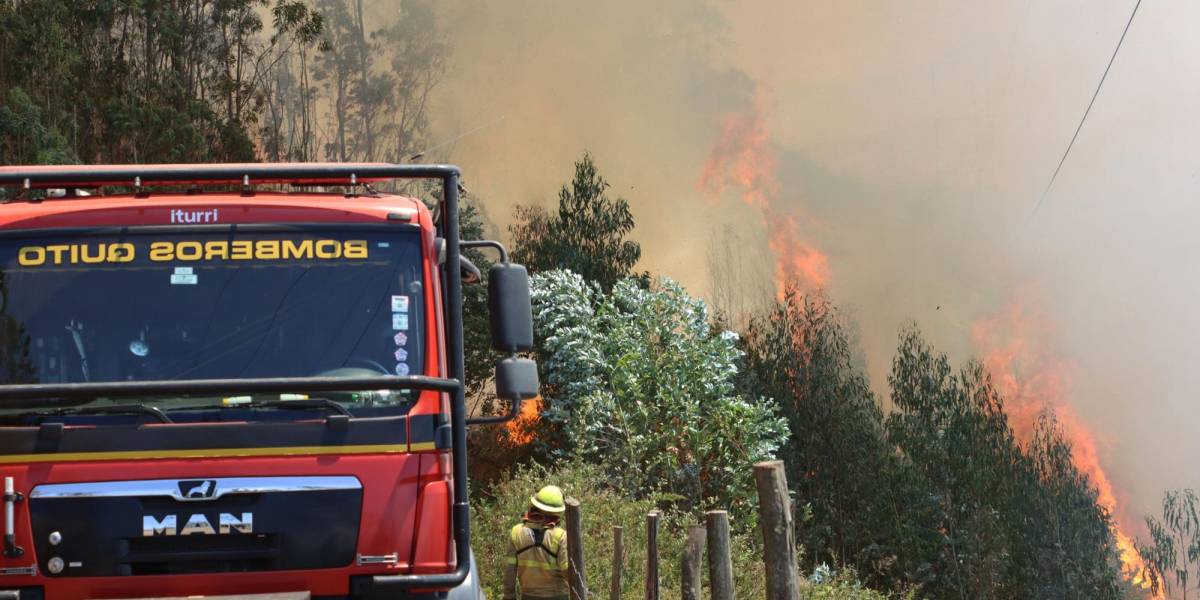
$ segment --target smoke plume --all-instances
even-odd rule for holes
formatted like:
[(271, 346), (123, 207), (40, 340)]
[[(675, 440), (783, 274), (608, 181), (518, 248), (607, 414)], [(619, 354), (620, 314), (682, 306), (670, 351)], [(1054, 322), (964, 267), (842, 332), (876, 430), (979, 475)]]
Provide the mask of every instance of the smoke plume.
[[(1041, 368), (1069, 366), (1059, 391), (1046, 404), (1072, 416), (1093, 441), (1075, 445), (1103, 468), (1123, 524), (1155, 510), (1164, 488), (1197, 487), (1196, 389), (1200, 389), (1200, 274), (1192, 265), (1200, 253), (1193, 141), (1200, 136), (1198, 113), (1200, 42), (1186, 26), (1200, 19), (1200, 5), (1156, 4), (1139, 13), (1079, 139), (1041, 210), (1031, 212), (1076, 125), (1129, 14), (1125, 2), (1004, 3), (952, 0), (921, 2), (693, 2), (689, 0), (564, 2), (450, 0), (437, 6), (453, 51), (447, 76), (431, 99), (435, 142), (473, 131), (444, 149), (445, 156), (463, 166), (468, 187), (482, 198), (502, 228), (514, 204), (549, 204), (585, 149), (635, 212), (645, 269), (680, 280), (694, 292), (715, 297), (724, 282), (772, 294), (775, 276), (785, 271), (822, 286), (855, 318), (873, 385), (883, 394), (899, 327), (914, 318), (930, 341), (959, 361), (994, 348), (980, 341), (977, 324), (1002, 314), (1028, 285), (1039, 291), (1030, 310), (1048, 325), (1050, 350), (1030, 360)], [(765, 280), (766, 286), (744, 282), (746, 273)]]

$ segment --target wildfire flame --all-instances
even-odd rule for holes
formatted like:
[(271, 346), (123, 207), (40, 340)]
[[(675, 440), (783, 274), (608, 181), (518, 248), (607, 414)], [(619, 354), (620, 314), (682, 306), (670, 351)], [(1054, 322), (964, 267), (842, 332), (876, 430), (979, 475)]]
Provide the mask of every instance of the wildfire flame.
[(540, 416), (543, 406), (543, 401), (540, 396), (523, 402), (519, 414), (512, 420), (505, 423), (506, 435), (506, 444), (512, 447), (523, 446), (533, 441), (536, 436), (536, 425), (540, 420)]
[(1098, 493), (1097, 502), (1113, 516), (1115, 539), (1124, 577), (1138, 587), (1149, 590), (1149, 582), (1142, 577), (1145, 565), (1125, 527), (1129, 522), (1121, 512), (1114, 486), (1102, 465), (1095, 436), (1079, 418), (1069, 403), (1071, 364), (1053, 352), (1049, 340), (1052, 330), (1044, 314), (1036, 310), (1032, 288), (1019, 290), (1016, 299), (999, 313), (977, 320), (970, 331), (973, 344), (983, 357), (983, 364), (992, 375), (994, 384), (1005, 399), (1005, 409), (1017, 438), (1025, 442), (1030, 439), (1040, 413), (1046, 409), (1053, 410), (1072, 446), (1072, 456), (1075, 467), (1088, 476)]
[(701, 192), (717, 202), (728, 189), (733, 188), (738, 191), (743, 202), (758, 209), (767, 232), (769, 246), (776, 258), (775, 279), (778, 295), (782, 297), (785, 287), (794, 282), (807, 289), (822, 288), (828, 283), (830, 272), (827, 256), (801, 239), (799, 215), (794, 205), (790, 210), (780, 205), (781, 188), (777, 173), (777, 157), (770, 143), (770, 137), (763, 114), (756, 104), (744, 112), (727, 116), (723, 123), (721, 133), (707, 160), (698, 184)]
[[(1098, 503), (1114, 517), (1116, 543), (1124, 577), (1139, 587), (1149, 590), (1149, 582), (1143, 579), (1144, 563), (1126, 530), (1113, 485), (1101, 463), (1095, 437), (1068, 404), (1071, 364), (1052, 352), (1047, 341), (1050, 330), (1041, 314), (1033, 311), (1026, 291), (1001, 313), (975, 322), (970, 335), (997, 387), (1006, 400), (1006, 411), (1017, 438), (1028, 441), (1043, 409), (1053, 409), (1072, 445), (1073, 462), (1098, 489)], [(716, 203), (732, 187), (745, 204), (758, 209), (767, 232), (769, 247), (776, 257), (775, 282), (780, 298), (791, 282), (808, 289), (825, 287), (830, 278), (829, 257), (802, 239), (799, 212), (794, 202), (789, 209), (780, 205), (781, 185), (778, 176), (778, 162), (761, 109), (761, 100), (745, 111), (725, 117), (720, 135), (707, 160), (698, 183), (700, 191)]]

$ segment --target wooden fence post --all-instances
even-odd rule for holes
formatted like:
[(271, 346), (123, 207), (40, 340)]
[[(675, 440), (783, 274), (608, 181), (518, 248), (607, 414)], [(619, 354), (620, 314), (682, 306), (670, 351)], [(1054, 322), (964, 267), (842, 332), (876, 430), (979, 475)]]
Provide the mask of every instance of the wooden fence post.
[(701, 525), (690, 525), (687, 530), (686, 542), (681, 563), (682, 576), (681, 589), (682, 600), (702, 600), (702, 566), (705, 543), (705, 527)]
[(613, 533), (614, 545), (612, 563), (612, 572), (610, 590), (610, 600), (621, 600), (622, 584), (622, 579), (624, 564), (623, 527), (619, 526), (613, 526)]
[(588, 600), (588, 595), (586, 585), (581, 514), (579, 501), (573, 498), (569, 498), (565, 500), (566, 512), (565, 516), (568, 548), (568, 582), (571, 600)]
[(708, 557), (711, 595), (712, 600), (733, 600), (734, 596), (733, 573), (731, 560), (730, 541), (730, 526), (727, 512), (722, 510), (715, 510), (706, 512)]
[(645, 587), (645, 600), (659, 600), (659, 583), (658, 568), (659, 564), (658, 547), (658, 528), (660, 513), (656, 509), (647, 514), (646, 522), (647, 526), (647, 555)]
[(760, 525), (764, 542), (764, 558), (766, 581), (766, 596), (768, 600), (795, 600), (799, 599), (798, 569), (794, 538), (793, 522), (783, 461), (768, 461), (754, 464), (753, 472), (759, 498)]

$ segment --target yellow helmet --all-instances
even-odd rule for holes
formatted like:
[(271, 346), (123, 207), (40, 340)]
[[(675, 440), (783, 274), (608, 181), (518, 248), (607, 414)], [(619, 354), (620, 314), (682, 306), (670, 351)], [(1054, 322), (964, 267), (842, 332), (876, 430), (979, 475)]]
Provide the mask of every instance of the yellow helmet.
[(535, 494), (531, 498), (532, 505), (543, 512), (554, 514), (564, 513), (565, 509), (564, 495), (562, 491), (559, 487), (552, 485), (547, 485), (542, 488)]

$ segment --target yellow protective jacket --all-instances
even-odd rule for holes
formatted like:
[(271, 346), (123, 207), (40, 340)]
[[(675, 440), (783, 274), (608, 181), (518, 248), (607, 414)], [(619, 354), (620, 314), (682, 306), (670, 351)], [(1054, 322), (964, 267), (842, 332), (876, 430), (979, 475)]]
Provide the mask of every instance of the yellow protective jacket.
[(522, 523), (511, 528), (504, 584), (504, 600), (513, 600), (517, 599), (516, 584), (519, 579), (522, 598), (551, 599), (568, 597), (567, 571), (568, 565), (566, 530), (556, 526), (548, 528), (541, 523)]

